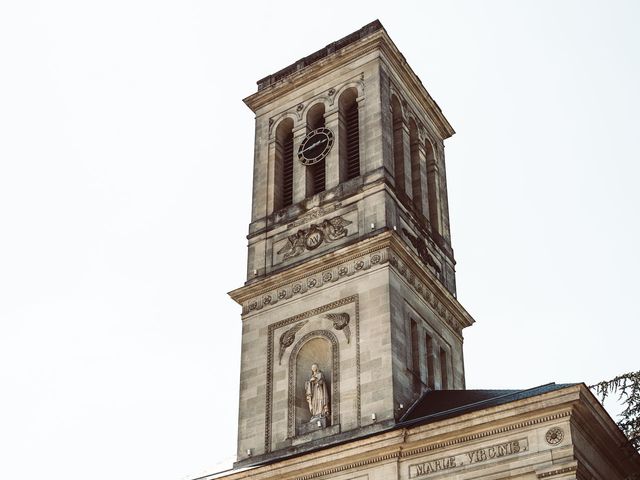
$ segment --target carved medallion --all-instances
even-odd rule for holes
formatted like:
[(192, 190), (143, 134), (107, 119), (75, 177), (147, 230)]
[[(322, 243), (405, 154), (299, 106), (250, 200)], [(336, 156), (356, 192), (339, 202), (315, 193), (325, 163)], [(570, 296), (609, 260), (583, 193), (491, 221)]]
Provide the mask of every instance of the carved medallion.
[(324, 240), (324, 233), (315, 225), (311, 225), (311, 226), (306, 233), (304, 244), (307, 250), (314, 250), (322, 244)]
[(553, 427), (546, 432), (545, 438), (548, 444), (552, 445), (556, 445), (562, 442), (564, 437), (564, 433), (562, 429), (558, 427)]

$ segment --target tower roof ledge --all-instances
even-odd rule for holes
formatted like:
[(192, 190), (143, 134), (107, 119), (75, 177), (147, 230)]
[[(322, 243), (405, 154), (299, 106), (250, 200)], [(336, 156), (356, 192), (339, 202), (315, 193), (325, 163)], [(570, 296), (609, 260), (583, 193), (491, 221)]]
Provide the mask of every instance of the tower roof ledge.
[(258, 91), (242, 100), (255, 114), (261, 108), (284, 94), (318, 78), (322, 75), (361, 56), (378, 50), (380, 54), (398, 74), (414, 94), (432, 113), (434, 122), (443, 139), (451, 137), (455, 132), (438, 105), (428, 92), (420, 79), (409, 65), (405, 58), (391, 39), (379, 20), (375, 20), (355, 32), (342, 38), (274, 73), (258, 81)]

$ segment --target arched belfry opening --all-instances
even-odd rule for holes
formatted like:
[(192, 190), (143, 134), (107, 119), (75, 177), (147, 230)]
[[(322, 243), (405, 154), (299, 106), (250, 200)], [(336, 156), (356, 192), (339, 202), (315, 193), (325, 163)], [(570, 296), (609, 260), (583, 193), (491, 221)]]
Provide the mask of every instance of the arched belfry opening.
[(411, 163), (411, 179), (412, 189), (413, 205), (420, 213), (424, 214), (422, 206), (422, 199), (423, 193), (421, 171), (420, 149), (417, 124), (412, 117), (409, 122), (410, 153)]
[(289, 362), (289, 402), (290, 406), (289, 415), (289, 436), (299, 436), (338, 423), (338, 341), (330, 331), (321, 330), (310, 333), (301, 338), (292, 351)]
[(281, 121), (276, 130), (275, 141), (274, 190), (274, 206), (276, 210), (282, 209), (291, 205), (293, 200), (293, 122), (289, 117)]
[(404, 125), (401, 103), (394, 94), (391, 99), (392, 123), (392, 139), (394, 166), (394, 171), (395, 187), (398, 192), (405, 193), (404, 151), (403, 137)]
[(428, 202), (429, 211), (428, 216), (433, 230), (440, 235), (442, 231), (440, 213), (439, 184), (438, 179), (438, 170), (433, 146), (427, 138), (425, 141), (426, 160), (427, 166), (427, 180)]
[[(306, 167), (306, 198), (324, 191), (326, 187), (326, 163), (325, 158), (312, 165)], [(323, 103), (317, 103), (310, 108), (307, 114), (307, 133), (325, 126), (325, 121), (324, 117), (325, 111), (325, 107)]]
[(358, 101), (357, 103), (358, 91), (354, 86), (345, 90), (340, 96), (339, 101), (340, 119), (339, 126), (340, 130), (339, 135), (340, 141), (339, 145), (340, 181), (346, 181), (360, 176), (360, 146)]

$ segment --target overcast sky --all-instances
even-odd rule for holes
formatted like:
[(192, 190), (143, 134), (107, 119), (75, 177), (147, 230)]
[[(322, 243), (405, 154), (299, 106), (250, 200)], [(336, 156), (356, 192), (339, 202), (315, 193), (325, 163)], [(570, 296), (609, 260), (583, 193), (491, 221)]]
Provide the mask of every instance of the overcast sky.
[(225, 294), (244, 282), (253, 146), (253, 114), (240, 100), (256, 91), (255, 81), (379, 18), (457, 132), (446, 144), (452, 240), (457, 260), (458, 298), (478, 322), (464, 332), (467, 388), (526, 388), (549, 382), (593, 382), (639, 368), (638, 274), (640, 270), (638, 115), (640, 111), (640, 3), (632, 1), (248, 2), (114, 0), (109, 2), (9, 1), (0, 2), (0, 479), (184, 480), (215, 471), (235, 455), (240, 339), (240, 308)]

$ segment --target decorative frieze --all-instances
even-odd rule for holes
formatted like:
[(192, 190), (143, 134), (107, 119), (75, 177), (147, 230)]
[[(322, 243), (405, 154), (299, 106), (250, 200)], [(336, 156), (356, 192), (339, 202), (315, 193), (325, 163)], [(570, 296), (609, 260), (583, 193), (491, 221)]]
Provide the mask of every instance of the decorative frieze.
[(539, 479), (548, 478), (559, 475), (576, 472), (577, 470), (577, 466), (568, 466), (570, 467), (566, 467), (559, 469), (551, 471), (538, 474), (537, 477)]
[(437, 297), (411, 270), (397, 255), (392, 254), (389, 258), (389, 262), (395, 269), (409, 284), (419, 296), (423, 298), (438, 315), (456, 332), (460, 335), (463, 327), (450, 310)]
[(267, 292), (243, 302), (243, 314), (259, 310), (275, 305), (280, 301), (287, 300), (295, 296), (305, 294), (311, 290), (321, 287), (329, 283), (334, 283), (363, 272), (387, 262), (388, 250), (381, 249), (364, 252), (360, 255), (348, 258), (344, 262), (326, 269), (312, 272), (306, 276), (287, 283)]
[(432, 451), (476, 440), (517, 430), (548, 422), (557, 420), (571, 416), (571, 411), (567, 410), (561, 412), (516, 423), (456, 438), (452, 440), (434, 443), (418, 448), (403, 450), (401, 453), (402, 457), (409, 457), (421, 454), (425, 452)]
[(460, 334), (463, 327), (452, 312), (414, 272), (411, 267), (389, 248), (382, 248), (368, 251), (358, 256), (349, 257), (343, 262), (323, 270), (317, 270), (280, 286), (243, 302), (243, 314), (249, 313), (273, 306), (280, 302), (322, 287), (326, 284), (338, 282), (342, 280), (367, 271), (372, 268), (389, 263), (402, 276), (421, 298), (456, 332)]

